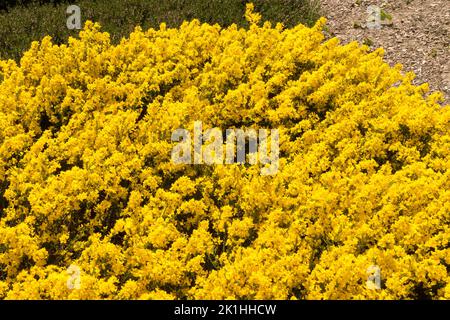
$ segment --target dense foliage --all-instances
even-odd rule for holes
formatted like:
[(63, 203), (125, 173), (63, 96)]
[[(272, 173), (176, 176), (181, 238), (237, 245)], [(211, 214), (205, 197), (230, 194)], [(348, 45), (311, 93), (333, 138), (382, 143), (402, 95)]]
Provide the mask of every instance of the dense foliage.
[[(337, 39), (324, 40), (322, 18), (312, 29), (301, 25), (288, 29), (261, 22), (249, 5), (246, 18), (252, 23), (248, 29), (187, 22), (179, 28), (137, 29), (126, 39), (112, 46), (109, 34), (100, 32), (97, 24), (87, 23), (79, 39), (70, 38), (67, 45), (54, 45), (49, 38), (34, 43), (18, 64), (11, 60), (0, 62), (0, 288), (0, 299), (45, 298), (180, 299), (221, 298), (238, 299), (450, 298), (450, 108), (439, 106), (440, 93), (424, 96), (428, 87), (411, 85), (412, 74), (401, 75), (400, 66), (391, 67), (383, 61), (381, 49), (372, 52), (356, 43), (340, 45)], [(171, 133), (178, 128), (191, 129), (197, 119), (206, 127), (231, 128), (235, 127), (276, 128), (280, 130), (280, 171), (274, 176), (261, 176), (259, 165), (179, 165), (171, 162)], [(382, 289), (372, 291), (366, 286), (367, 269), (374, 264), (381, 269)], [(82, 270), (80, 290), (67, 287), (67, 269), (72, 265)]]

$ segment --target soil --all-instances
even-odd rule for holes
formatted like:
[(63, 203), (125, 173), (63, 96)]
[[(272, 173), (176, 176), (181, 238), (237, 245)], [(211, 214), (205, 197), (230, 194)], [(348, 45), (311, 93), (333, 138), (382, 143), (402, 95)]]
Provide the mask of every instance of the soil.
[[(385, 58), (390, 65), (401, 63), (406, 71), (413, 71), (416, 75), (415, 83), (420, 84), (425, 82), (429, 83), (431, 91), (440, 91), (444, 93), (445, 100), (443, 104), (450, 104), (450, 0), (393, 0), (389, 1), (373, 0), (322, 0), (322, 13), (328, 20), (328, 28), (331, 36), (336, 36), (344, 43), (355, 40), (368, 45), (372, 48), (383, 47), (386, 53)], [(374, 24), (369, 21), (370, 12), (376, 12), (371, 16), (378, 16), (378, 28), (374, 28)]]

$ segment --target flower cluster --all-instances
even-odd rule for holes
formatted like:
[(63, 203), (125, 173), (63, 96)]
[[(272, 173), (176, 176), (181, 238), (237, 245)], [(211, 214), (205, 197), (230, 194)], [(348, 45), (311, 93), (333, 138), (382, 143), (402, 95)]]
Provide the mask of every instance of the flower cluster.
[[(251, 26), (247, 29), (204, 24), (194, 20), (172, 30), (161, 23), (160, 30), (137, 28), (128, 38), (113, 46), (107, 33), (100, 32), (98, 24), (87, 23), (77, 39), (71, 38), (66, 45), (53, 45), (49, 37), (34, 43), (18, 63), (0, 60), (0, 299), (394, 299), (450, 299), (450, 110), (439, 105), (441, 93), (427, 94), (427, 85), (412, 86), (413, 74), (402, 74), (400, 65), (391, 67), (383, 61), (382, 48), (372, 52), (356, 43), (340, 45), (337, 39), (323, 39), (324, 18), (311, 28), (300, 25), (290, 29), (264, 22), (248, 7), (246, 16)], [(279, 172), (275, 175), (261, 176), (258, 165), (240, 164), (203, 166), (171, 162), (172, 132), (178, 128), (192, 129), (196, 120), (206, 128), (280, 128)], [(372, 291), (366, 284), (368, 267), (378, 265), (381, 276), (381, 289)], [(68, 268), (80, 270), (76, 288), (68, 285)]]

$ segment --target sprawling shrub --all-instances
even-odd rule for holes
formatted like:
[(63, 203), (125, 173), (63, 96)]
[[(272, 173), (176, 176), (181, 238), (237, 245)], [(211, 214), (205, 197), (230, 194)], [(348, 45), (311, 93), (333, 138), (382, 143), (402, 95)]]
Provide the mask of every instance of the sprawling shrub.
[[(100, 32), (98, 24), (88, 23), (78, 39), (71, 38), (67, 45), (53, 45), (49, 38), (34, 43), (18, 64), (10, 60), (1, 62), (0, 109), (0, 298), (18, 298), (209, 299), (224, 298), (237, 299), (450, 298), (450, 159), (449, 108), (438, 105), (439, 92), (424, 97), (428, 87), (411, 85), (412, 74), (401, 75), (401, 66), (391, 67), (383, 61), (381, 49), (372, 52), (356, 43), (340, 45), (337, 39), (325, 40), (322, 34), (323, 18), (312, 29), (301, 25), (289, 29), (260, 22), (249, 6), (247, 17), (252, 24), (248, 29), (187, 22), (179, 28), (138, 29), (117, 45), (111, 45), (109, 34)], [(276, 128), (280, 130), (280, 165), (278, 174), (262, 177), (258, 164), (200, 165), (175, 164), (171, 160), (171, 134), (177, 127), (192, 130), (194, 121), (202, 121), (204, 128)], [(372, 291), (366, 284), (367, 270), (376, 265), (381, 271), (381, 289)], [(81, 280), (72, 287), (67, 282), (79, 271)]]

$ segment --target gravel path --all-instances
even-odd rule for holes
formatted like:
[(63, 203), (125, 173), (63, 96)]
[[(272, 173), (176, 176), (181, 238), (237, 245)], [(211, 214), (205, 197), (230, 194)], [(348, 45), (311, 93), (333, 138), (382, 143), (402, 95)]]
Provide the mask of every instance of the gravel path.
[[(441, 90), (445, 96), (445, 104), (450, 104), (450, 0), (393, 0), (389, 1), (371, 0), (321, 0), (323, 15), (327, 17), (329, 30), (332, 36), (337, 36), (345, 43), (355, 40), (369, 45), (373, 48), (382, 47), (386, 50), (386, 60), (392, 65), (399, 63), (403, 64), (406, 71), (413, 71), (416, 75), (415, 83), (419, 84), (425, 82), (429, 82), (431, 90)], [(378, 15), (381, 28), (375, 29), (368, 19), (370, 11), (374, 17)]]

